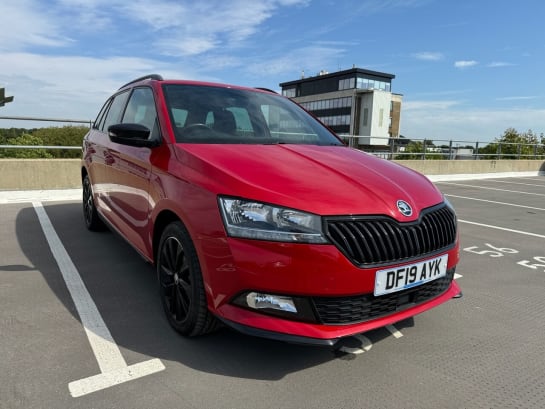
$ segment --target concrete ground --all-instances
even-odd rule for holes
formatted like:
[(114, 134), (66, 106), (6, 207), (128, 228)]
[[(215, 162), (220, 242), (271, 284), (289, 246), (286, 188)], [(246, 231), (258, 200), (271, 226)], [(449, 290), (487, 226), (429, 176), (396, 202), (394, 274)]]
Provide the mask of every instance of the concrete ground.
[[(83, 224), (79, 190), (11, 193), (0, 194), (0, 357), (0, 408), (386, 408), (545, 408), (545, 203), (545, 177), (536, 177), (436, 182), (458, 211), (462, 259), (457, 271), (464, 296), (406, 321), (349, 339), (336, 348), (304, 347), (250, 337), (226, 329), (199, 339), (184, 339), (169, 328), (160, 307), (153, 268), (137, 256), (136, 252), (114, 233), (88, 233)], [(94, 330), (85, 332), (82, 322)]]

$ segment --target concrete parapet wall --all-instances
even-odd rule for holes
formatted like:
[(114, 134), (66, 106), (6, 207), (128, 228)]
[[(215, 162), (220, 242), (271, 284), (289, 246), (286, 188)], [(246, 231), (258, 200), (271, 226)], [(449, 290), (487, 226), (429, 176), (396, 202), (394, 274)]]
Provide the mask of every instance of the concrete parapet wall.
[[(78, 159), (0, 159), (0, 190), (37, 190), (81, 188), (80, 166), (82, 162)], [(396, 162), (426, 175), (435, 181), (442, 180), (471, 179), (471, 178), (516, 176), (545, 175), (545, 162), (541, 160), (402, 160)]]
[(81, 159), (0, 159), (0, 190), (36, 190), (76, 188), (81, 187)]
[(545, 161), (541, 160), (398, 160), (397, 163), (418, 171), (426, 175), (443, 175), (503, 173), (522, 172), (534, 172), (545, 171)]

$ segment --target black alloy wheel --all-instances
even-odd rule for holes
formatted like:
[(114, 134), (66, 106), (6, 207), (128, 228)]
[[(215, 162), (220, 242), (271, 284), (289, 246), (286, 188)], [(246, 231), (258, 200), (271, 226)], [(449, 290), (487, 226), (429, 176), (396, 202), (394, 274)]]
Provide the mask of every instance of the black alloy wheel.
[(218, 322), (214, 316), (208, 311), (201, 270), (195, 249), (187, 231), (181, 222), (174, 222), (167, 226), (162, 235), (159, 245), (157, 257), (157, 271), (161, 300), (165, 314), (170, 324), (175, 330), (184, 335), (191, 336), (201, 335), (209, 332), (216, 328)]
[(91, 184), (89, 176), (85, 175), (82, 185), (83, 189), (83, 211), (85, 223), (88, 230), (93, 231), (100, 231), (105, 229), (105, 225), (100, 218), (96, 209), (94, 202)]

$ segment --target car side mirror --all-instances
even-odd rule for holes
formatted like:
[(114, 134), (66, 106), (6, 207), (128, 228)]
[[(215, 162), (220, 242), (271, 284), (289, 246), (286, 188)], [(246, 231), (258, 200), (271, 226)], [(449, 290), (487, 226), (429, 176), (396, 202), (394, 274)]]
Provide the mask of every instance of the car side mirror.
[(151, 148), (159, 145), (159, 141), (148, 139), (151, 132), (150, 129), (143, 125), (134, 123), (123, 123), (121, 124), (112, 125), (108, 127), (108, 134), (111, 141), (117, 143), (130, 146), (141, 147), (147, 147)]

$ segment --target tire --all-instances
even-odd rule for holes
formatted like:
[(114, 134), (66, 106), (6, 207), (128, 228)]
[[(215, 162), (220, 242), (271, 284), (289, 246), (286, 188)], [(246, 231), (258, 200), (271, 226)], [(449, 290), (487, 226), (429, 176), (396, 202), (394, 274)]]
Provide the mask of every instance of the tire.
[(100, 218), (96, 209), (94, 202), (91, 183), (88, 175), (85, 175), (82, 182), (83, 188), (83, 212), (85, 224), (88, 230), (93, 231), (101, 231), (105, 229), (105, 226), (103, 222)]
[(196, 336), (205, 334), (217, 328), (219, 321), (208, 311), (201, 270), (196, 251), (189, 235), (184, 225), (177, 221), (168, 225), (163, 232), (159, 244), (156, 264), (161, 302), (169, 324), (178, 332), (186, 336)]

